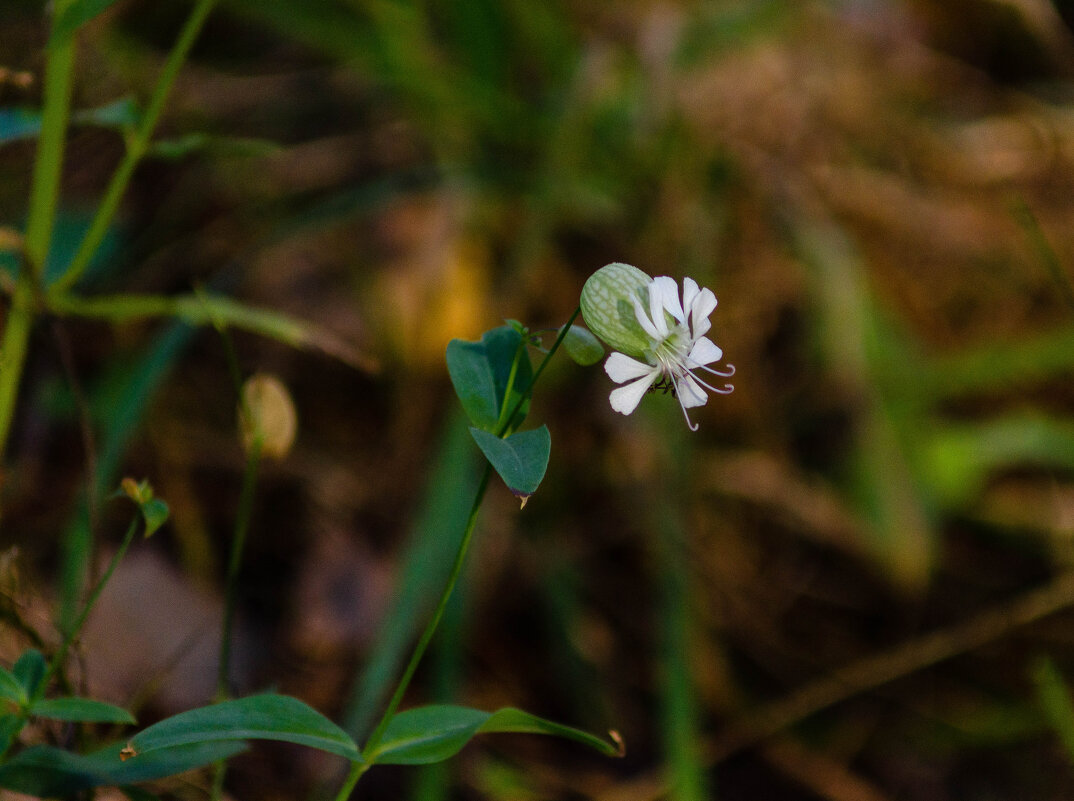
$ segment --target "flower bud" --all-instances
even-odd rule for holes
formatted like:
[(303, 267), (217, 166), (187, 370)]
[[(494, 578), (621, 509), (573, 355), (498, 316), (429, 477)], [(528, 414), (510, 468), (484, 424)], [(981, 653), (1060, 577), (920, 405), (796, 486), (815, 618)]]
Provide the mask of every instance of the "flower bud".
[(264, 455), (279, 459), (285, 458), (290, 449), (296, 436), (297, 422), (296, 411), (288, 391), (280, 380), (268, 374), (255, 374), (246, 381), (242, 389), (242, 400), (238, 416), (243, 445), (248, 452), (252, 449), (256, 438), (260, 438), (261, 451)]
[(648, 286), (654, 280), (638, 268), (622, 263), (611, 263), (597, 270), (586, 282), (582, 290), (580, 302), (583, 317), (589, 329), (611, 348), (636, 358), (642, 358), (652, 343), (638, 322), (633, 302), (634, 297), (648, 306)]

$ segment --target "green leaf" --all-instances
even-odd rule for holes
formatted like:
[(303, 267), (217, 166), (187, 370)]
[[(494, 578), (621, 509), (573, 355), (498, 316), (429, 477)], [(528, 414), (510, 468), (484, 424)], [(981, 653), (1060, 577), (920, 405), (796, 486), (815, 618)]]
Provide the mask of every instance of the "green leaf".
[(1038, 701), (1048, 720), (1057, 733), (1065, 748), (1070, 759), (1074, 761), (1074, 704), (1067, 686), (1054, 663), (1048, 657), (1041, 657), (1034, 666), (1033, 677), (1036, 686)]
[(141, 122), (141, 112), (134, 98), (130, 96), (125, 96), (99, 107), (77, 111), (72, 114), (72, 122), (76, 124), (90, 125), (122, 131), (133, 130)]
[(27, 694), (23, 685), (17, 677), (10, 671), (5, 668), (0, 667), (0, 698), (5, 698), (13, 701), (21, 706), (27, 702), (28, 698)]
[(8, 142), (38, 137), (41, 129), (41, 115), (38, 111), (22, 108), (0, 109), (0, 145)]
[[(93, 126), (121, 131), (126, 131), (135, 127), (140, 119), (140, 112), (132, 97), (124, 97), (104, 105), (75, 112), (71, 115), (71, 124)], [(13, 141), (36, 138), (40, 135), (42, 123), (41, 111), (23, 108), (0, 109), (0, 145)]]
[(74, 34), (77, 29), (94, 18), (114, 4), (117, 0), (76, 0), (67, 6), (54, 24), (52, 34), (49, 41), (50, 48)]
[(617, 735), (612, 734), (613, 741), (608, 741), (577, 729), (552, 722), (513, 708), (504, 708), (492, 713), (458, 706), (444, 705), (431, 705), (401, 712), (392, 718), (378, 747), (367, 757), (371, 763), (390, 764), (428, 764), (451, 758), (478, 733), (525, 733), (550, 735), (573, 740), (591, 747), (608, 756), (621, 756), (623, 751)]
[(83, 790), (100, 786), (122, 785), (153, 780), (181, 773), (228, 758), (245, 749), (246, 744), (241, 742), (211, 742), (161, 750), (124, 761), (120, 756), (126, 744), (117, 743), (89, 755), (80, 755), (50, 746), (36, 746), (21, 752), (0, 767), (0, 787), (43, 798), (66, 797)]
[(6, 752), (15, 738), (24, 726), (25, 720), (19, 715), (11, 713), (0, 714), (0, 753)]
[(252, 307), (223, 296), (202, 292), (194, 294), (171, 296), (124, 294), (83, 297), (65, 293), (53, 293), (48, 296), (48, 307), (57, 314), (109, 320), (114, 323), (158, 317), (171, 317), (191, 325), (207, 325), (244, 330), (279, 341), (292, 347), (317, 349), (358, 369), (373, 371), (377, 368), (374, 361), (324, 329), (274, 311)]
[(550, 434), (547, 426), (542, 425), (539, 429), (516, 433), (505, 439), (477, 428), (470, 428), (471, 434), (482, 451), (513, 494), (522, 499), (523, 503), (536, 491), (545, 474), (550, 454)]
[(131, 740), (131, 746), (138, 755), (164, 748), (203, 742), (263, 739), (296, 743), (338, 755), (352, 761), (361, 759), (357, 746), (345, 732), (317, 711), (295, 698), (274, 694), (262, 694), (191, 710), (164, 720), (142, 731)]
[(146, 525), (144, 536), (148, 538), (165, 523), (169, 516), (169, 508), (166, 502), (159, 498), (153, 498), (141, 505), (141, 511)]
[(590, 366), (599, 362), (604, 356), (605, 352), (603, 347), (595, 335), (586, 329), (576, 325), (572, 325), (567, 332), (563, 341), (563, 345), (568, 355), (578, 364), (582, 366)]
[(122, 723), (132, 724), (136, 722), (130, 712), (117, 706), (96, 700), (76, 697), (68, 697), (36, 701), (29, 707), (29, 712), (35, 716), (59, 720), (81, 722)]
[(35, 695), (46, 672), (47, 666), (43, 655), (35, 649), (29, 649), (22, 654), (13, 667), (12, 673), (22, 686), (28, 698)]
[(261, 157), (274, 155), (284, 150), (280, 144), (267, 139), (213, 136), (203, 133), (192, 133), (174, 139), (158, 140), (150, 146), (147, 155), (166, 160), (178, 160), (199, 152), (207, 152), (217, 156), (246, 157)]
[[(528, 390), (532, 379), (532, 371), (528, 355), (522, 345), (522, 335), (511, 326), (503, 326), (484, 333), (480, 342), (471, 342), (455, 339), (449, 343), (446, 356), (449, 373), (456, 392), (472, 423), (478, 428), (495, 433), (500, 424), (501, 410), (512, 410)], [(511, 427), (516, 427), (523, 421), (528, 410), (528, 399), (511, 422)], [(518, 366), (512, 381), (511, 372), (517, 354)], [(505, 399), (509, 383), (511, 387), (510, 397)]]

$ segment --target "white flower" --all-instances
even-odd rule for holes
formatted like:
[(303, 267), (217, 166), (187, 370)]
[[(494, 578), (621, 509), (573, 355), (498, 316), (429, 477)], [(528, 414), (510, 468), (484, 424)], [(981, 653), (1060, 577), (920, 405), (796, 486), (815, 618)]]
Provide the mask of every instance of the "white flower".
[(610, 404), (615, 411), (628, 416), (634, 411), (644, 394), (652, 389), (670, 390), (677, 398), (691, 431), (699, 427), (691, 422), (687, 410), (707, 403), (707, 391), (726, 395), (734, 389), (729, 383), (717, 388), (698, 376), (701, 371), (723, 378), (731, 377), (735, 371), (731, 364), (724, 371), (708, 366), (723, 358), (723, 351), (705, 335), (710, 328), (709, 316), (718, 304), (714, 293), (707, 288), (701, 289), (692, 278), (684, 278), (681, 302), (677, 284), (670, 276), (659, 276), (647, 284), (648, 309), (635, 293), (630, 296), (636, 319), (647, 339), (647, 346), (637, 359), (620, 352), (612, 352), (605, 364), (605, 370), (614, 382), (623, 385), (610, 392)]

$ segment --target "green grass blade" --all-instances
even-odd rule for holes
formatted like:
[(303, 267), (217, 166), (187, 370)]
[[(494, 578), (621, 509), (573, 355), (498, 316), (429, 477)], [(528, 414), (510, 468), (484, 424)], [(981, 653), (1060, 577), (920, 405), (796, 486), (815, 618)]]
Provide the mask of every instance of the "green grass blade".
[(1074, 762), (1074, 706), (1069, 689), (1053, 662), (1048, 657), (1041, 657), (1033, 669), (1033, 677), (1036, 687), (1038, 701), (1048, 720), (1058, 735), (1072, 762)]

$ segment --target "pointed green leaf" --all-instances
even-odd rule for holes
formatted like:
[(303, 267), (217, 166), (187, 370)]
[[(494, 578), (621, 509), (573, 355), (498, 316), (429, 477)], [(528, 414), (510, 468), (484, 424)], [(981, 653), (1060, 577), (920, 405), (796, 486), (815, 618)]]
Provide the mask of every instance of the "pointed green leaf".
[(311, 707), (292, 697), (273, 694), (264, 694), (225, 702), (184, 712), (153, 725), (136, 735), (131, 741), (131, 746), (139, 755), (159, 749), (201, 742), (263, 739), (290, 742), (315, 748), (355, 761), (361, 758), (356, 744), (344, 731)]
[(573, 324), (568, 330), (563, 341), (563, 345), (568, 355), (578, 364), (582, 366), (590, 366), (599, 362), (604, 356), (605, 352), (603, 347), (595, 335), (586, 329)]
[(168, 504), (159, 498), (153, 498), (141, 505), (141, 510), (145, 523), (145, 531), (144, 535), (147, 539), (166, 522), (170, 514)]
[(82, 790), (100, 786), (120, 785), (153, 780), (177, 774), (227, 758), (245, 749), (246, 744), (241, 742), (211, 742), (159, 750), (141, 757), (123, 760), (121, 753), (126, 747), (124, 743), (117, 743), (89, 755), (82, 755), (49, 746), (36, 746), (23, 751), (0, 766), (0, 787), (43, 798), (67, 797)]
[[(501, 410), (512, 410), (529, 388), (533, 375), (528, 355), (522, 346), (522, 335), (509, 325), (485, 332), (480, 342), (470, 342), (456, 339), (449, 343), (446, 356), (447, 364), (452, 383), (465, 411), (475, 426), (494, 433), (500, 423)], [(520, 409), (513, 422), (514, 428), (522, 422), (528, 409), (528, 399)], [(512, 378), (512, 369), (517, 354), (518, 365)], [(504, 402), (510, 385), (510, 396)]]
[(107, 703), (91, 699), (74, 697), (35, 701), (28, 710), (33, 715), (58, 720), (81, 722), (124, 723), (135, 724), (135, 718), (125, 709)]
[(21, 706), (27, 702), (28, 698), (26, 691), (19, 679), (10, 671), (5, 668), (0, 667), (0, 698), (5, 698), (15, 702)]
[(35, 695), (46, 672), (47, 666), (43, 655), (35, 649), (29, 649), (22, 654), (13, 667), (12, 672), (23, 688), (27, 697), (31, 697)]
[(516, 433), (505, 439), (501, 439), (493, 434), (476, 428), (471, 428), (471, 434), (491, 464), (513, 493), (524, 501), (536, 491), (545, 474), (550, 454), (550, 434), (547, 426), (542, 425), (539, 429)]
[(25, 720), (19, 715), (12, 713), (0, 714), (0, 753), (6, 752), (9, 747), (24, 726)]
[(444, 705), (431, 705), (402, 712), (393, 717), (379, 746), (367, 757), (371, 763), (392, 764), (428, 764), (451, 758), (475, 735), (485, 733), (525, 733), (551, 735), (573, 740), (589, 746), (608, 756), (622, 756), (622, 748), (617, 736), (613, 734), (613, 741), (608, 741), (577, 729), (552, 722), (514, 708), (505, 708), (492, 713), (458, 706)]

